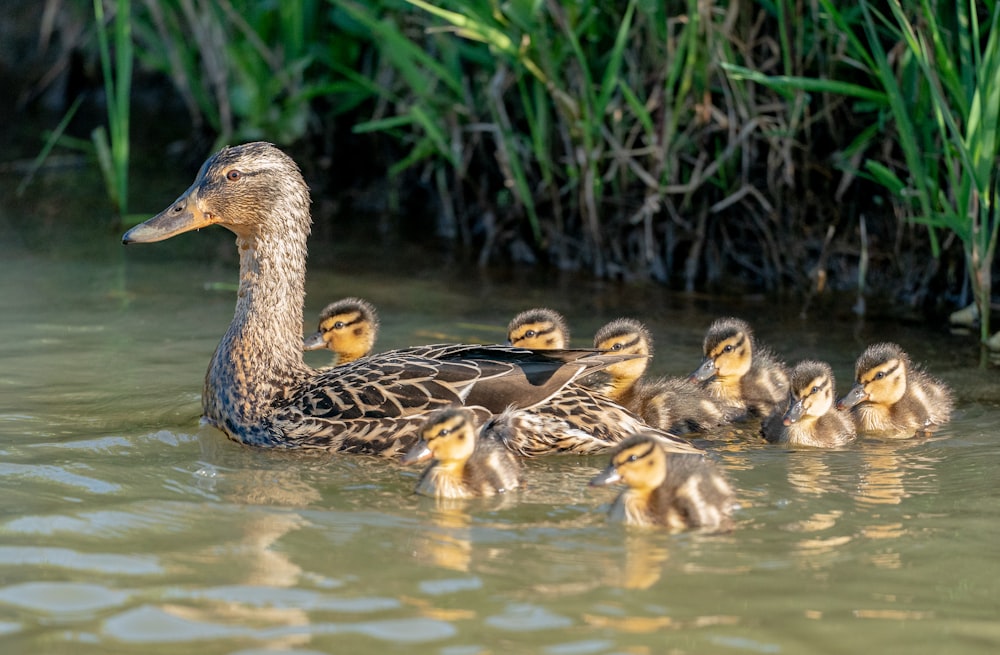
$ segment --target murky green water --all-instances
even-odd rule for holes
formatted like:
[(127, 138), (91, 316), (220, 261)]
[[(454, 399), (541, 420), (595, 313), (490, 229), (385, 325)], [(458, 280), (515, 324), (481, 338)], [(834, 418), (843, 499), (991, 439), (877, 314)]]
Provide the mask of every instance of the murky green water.
[[(129, 653), (398, 652), (455, 655), (514, 652), (572, 655), (617, 653), (996, 652), (1000, 645), (1000, 506), (997, 371), (978, 372), (970, 341), (926, 328), (884, 322), (859, 325), (824, 310), (801, 322), (796, 307), (777, 309), (753, 300), (728, 309), (754, 322), (760, 337), (790, 362), (807, 355), (830, 360), (845, 391), (856, 354), (870, 341), (892, 338), (956, 387), (960, 401), (956, 420), (932, 440), (860, 443), (844, 452), (789, 452), (740, 435), (712, 446), (739, 491), (738, 529), (724, 536), (670, 535), (607, 526), (602, 515), (614, 492), (585, 487), (603, 458), (530, 461), (526, 489), (511, 497), (446, 508), (410, 494), (418, 472), (363, 457), (310, 456), (250, 450), (198, 425), (200, 386), (210, 355), (232, 315), (232, 292), (211, 286), (235, 280), (231, 239), (219, 229), (123, 251), (114, 233), (67, 234), (56, 220), (13, 221), (6, 215), (0, 257), (0, 647), (4, 653)], [(497, 341), (512, 313), (536, 305), (551, 305), (567, 314), (581, 346), (604, 321), (626, 314), (647, 320), (656, 340), (655, 373), (689, 373), (698, 363), (702, 329), (726, 308), (708, 301), (599, 284), (471, 274), (434, 258), (393, 257), (407, 273), (385, 269), (385, 254), (311, 267), (307, 313), (311, 318), (327, 301), (348, 294), (366, 296), (380, 307), (384, 328), (380, 349), (445, 339)]]

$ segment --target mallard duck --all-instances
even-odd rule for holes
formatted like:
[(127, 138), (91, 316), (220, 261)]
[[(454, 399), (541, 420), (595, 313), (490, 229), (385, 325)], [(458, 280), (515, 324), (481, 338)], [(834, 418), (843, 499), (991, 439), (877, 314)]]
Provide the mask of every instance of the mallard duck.
[(449, 408), (432, 413), (420, 429), (420, 439), (404, 456), (402, 464), (412, 464), (430, 459), (434, 460), (422, 474), (416, 488), (417, 493), (440, 498), (466, 498), (499, 494), (515, 489), (521, 484), (520, 468), (514, 455), (499, 442), (480, 432), (475, 414), (465, 408)]
[(569, 347), (570, 335), (567, 323), (562, 315), (555, 311), (547, 308), (537, 308), (521, 312), (512, 319), (507, 330), (507, 345), (532, 349), (562, 349)]
[(321, 311), (317, 331), (306, 337), (303, 342), (303, 349), (307, 351), (325, 349), (332, 351), (335, 356), (334, 364), (344, 364), (371, 354), (378, 332), (379, 322), (377, 313), (373, 305), (362, 299), (350, 297), (339, 300), (329, 304)]
[[(155, 242), (217, 223), (235, 233), (240, 260), (240, 281), (234, 318), (211, 359), (203, 390), (203, 420), (238, 442), (259, 446), (318, 449), (390, 455), (415, 443), (418, 429), (430, 411), (449, 406), (474, 406), (491, 415), (512, 407), (524, 408), (553, 404), (564, 390), (574, 390), (574, 380), (622, 358), (586, 350), (533, 351), (503, 346), (440, 344), (390, 351), (362, 358), (343, 365), (316, 370), (303, 363), (302, 328), (307, 241), (311, 226), (308, 189), (295, 162), (272, 144), (257, 142), (221, 149), (204, 163), (193, 184), (166, 210), (125, 233), (124, 244)], [(626, 433), (612, 422), (618, 407), (606, 399), (594, 399), (593, 413), (600, 417), (607, 406), (610, 418), (599, 426), (621, 440)], [(691, 446), (677, 442), (676, 448), (687, 452)]]
[(718, 319), (711, 324), (705, 336), (703, 345), (704, 359), (700, 367), (690, 376), (693, 381), (701, 382), (714, 397), (743, 411), (749, 416), (765, 417), (775, 412), (786, 401), (788, 392), (788, 376), (784, 365), (775, 359), (769, 351), (756, 342), (749, 324), (742, 320), (730, 317)]
[(836, 447), (844, 445), (856, 439), (856, 431), (852, 421), (846, 413), (834, 409), (836, 392), (835, 379), (831, 368), (827, 363), (811, 360), (805, 360), (796, 364), (790, 373), (790, 395), (788, 409), (782, 414), (776, 413), (765, 419), (762, 425), (763, 436), (770, 442), (795, 446)]
[(598, 390), (637, 414), (651, 425), (673, 433), (709, 430), (732, 420), (736, 413), (731, 406), (716, 401), (706, 389), (686, 378), (669, 378), (647, 379), (643, 377), (653, 354), (653, 339), (646, 326), (633, 318), (621, 318), (606, 324), (595, 333), (594, 348), (605, 352), (641, 355), (636, 358), (617, 363), (589, 376), (582, 382), (595, 385)]
[(837, 402), (838, 409), (849, 409), (858, 431), (866, 433), (891, 433), (911, 436), (916, 433), (926, 433), (949, 421), (954, 403), (951, 391), (946, 385), (912, 364), (908, 355), (896, 343), (877, 343), (868, 347), (857, 360), (855, 372), (855, 384), (849, 393)]
[(640, 526), (657, 526), (677, 530), (696, 528), (708, 530), (729, 529), (731, 520), (730, 516), (734, 501), (734, 495), (730, 485), (711, 461), (700, 455), (666, 453), (658, 440), (645, 433), (638, 433), (619, 444), (612, 453), (609, 466), (589, 482), (593, 486), (603, 486), (622, 481), (629, 487), (616, 498), (609, 511), (609, 520)]

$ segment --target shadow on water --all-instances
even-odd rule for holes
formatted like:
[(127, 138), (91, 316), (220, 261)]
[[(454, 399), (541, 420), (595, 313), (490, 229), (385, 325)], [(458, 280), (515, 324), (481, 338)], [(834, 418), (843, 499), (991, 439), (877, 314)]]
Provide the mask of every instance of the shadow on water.
[[(551, 306), (567, 315), (579, 346), (605, 321), (627, 314), (647, 321), (657, 345), (653, 374), (687, 374), (699, 364), (702, 330), (718, 314), (740, 314), (789, 363), (808, 356), (827, 359), (846, 391), (856, 356), (868, 342), (892, 338), (956, 389), (960, 405), (954, 422), (929, 439), (861, 442), (837, 451), (792, 451), (764, 444), (750, 424), (706, 444), (738, 489), (737, 528), (728, 534), (665, 534), (606, 525), (604, 514), (616, 491), (586, 488), (604, 458), (559, 458), (528, 461), (525, 489), (497, 499), (442, 504), (411, 494), (418, 473), (383, 460), (247, 450), (198, 425), (200, 385), (211, 353), (232, 316), (235, 258), (229, 233), (211, 229), (152, 246), (124, 250), (116, 232), (100, 227), (98, 204), (60, 194), (58, 178), (48, 178), (30, 199), (1, 203), (0, 376), (0, 639), (6, 652), (260, 652), (267, 651), (472, 653), (501, 650), (558, 653), (665, 652), (851, 652), (889, 649), (916, 652), (994, 652), (1000, 644), (998, 624), (1000, 489), (994, 480), (1000, 451), (995, 438), (1000, 401), (995, 370), (977, 371), (975, 345), (927, 326), (855, 319), (833, 301), (801, 320), (798, 306), (761, 298), (710, 298), (529, 270), (483, 271), (442, 252), (402, 246), (319, 244), (309, 274), (305, 330), (328, 300), (347, 295), (362, 295), (378, 305), (384, 326), (379, 349), (442, 340), (498, 342), (511, 315), (530, 306)], [(323, 353), (308, 354), (314, 366), (327, 363)]]

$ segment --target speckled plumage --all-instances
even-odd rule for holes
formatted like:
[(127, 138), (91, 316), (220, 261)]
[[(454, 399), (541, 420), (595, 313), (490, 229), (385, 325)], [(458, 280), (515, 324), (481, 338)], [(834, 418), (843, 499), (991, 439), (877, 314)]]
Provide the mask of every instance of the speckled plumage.
[(271, 144), (257, 142), (221, 149), (206, 161), (191, 187), (164, 211), (123, 235), (124, 244), (160, 241), (187, 231), (218, 224), (234, 232), (240, 257), (240, 280), (234, 317), (212, 358), (203, 389), (204, 420), (239, 442), (260, 446), (310, 448), (389, 455), (415, 442), (417, 430), (428, 413), (445, 406), (474, 405), (487, 415), (501, 412), (509, 406), (530, 407), (547, 403), (579, 377), (621, 359), (586, 351), (537, 352), (500, 346), (435, 345), (380, 353), (337, 367), (315, 370), (303, 363), (302, 328), (307, 239), (311, 225), (308, 190), (294, 161)]

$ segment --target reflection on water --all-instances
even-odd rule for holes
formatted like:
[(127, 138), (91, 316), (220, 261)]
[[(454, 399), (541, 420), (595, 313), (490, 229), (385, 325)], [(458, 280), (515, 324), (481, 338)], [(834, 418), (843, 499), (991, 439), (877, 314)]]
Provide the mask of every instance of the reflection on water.
[(384, 652), (388, 650), (435, 653), (807, 652), (818, 634), (836, 634), (832, 653), (886, 650), (994, 652), (1000, 645), (996, 614), (999, 584), (1000, 488), (994, 481), (1000, 450), (995, 434), (1000, 408), (984, 389), (996, 388), (996, 371), (969, 374), (964, 344), (924, 327), (841, 324), (836, 317), (784, 321), (781, 309), (742, 299), (722, 307), (702, 298), (572, 279), (523, 280), (450, 270), (404, 274), (356, 262), (310, 271), (307, 323), (330, 298), (363, 295), (378, 305), (384, 322), (380, 349), (438, 340), (498, 341), (511, 315), (532, 305), (550, 305), (567, 315), (582, 346), (594, 329), (621, 314), (646, 320), (659, 346), (652, 374), (688, 374), (700, 358), (702, 329), (719, 313), (742, 314), (788, 362), (807, 356), (830, 360), (839, 379), (849, 380), (856, 354), (889, 331), (931, 370), (954, 383), (961, 401), (955, 422), (929, 440), (864, 440), (838, 451), (790, 450), (763, 443), (752, 424), (698, 441), (731, 477), (739, 499), (735, 530), (724, 535), (668, 534), (607, 524), (605, 513), (617, 490), (591, 490), (586, 483), (606, 462), (604, 458), (556, 458), (527, 462), (525, 489), (486, 501), (438, 502), (412, 495), (418, 473), (377, 459), (257, 451), (234, 444), (198, 424), (200, 387), (209, 357), (232, 315), (232, 293), (205, 284), (234, 280), (231, 261), (204, 262), (232, 250), (232, 237), (206, 232), (154, 253), (123, 254), (115, 242), (81, 259), (60, 253), (3, 252), (0, 333), (0, 636), (4, 652)]

